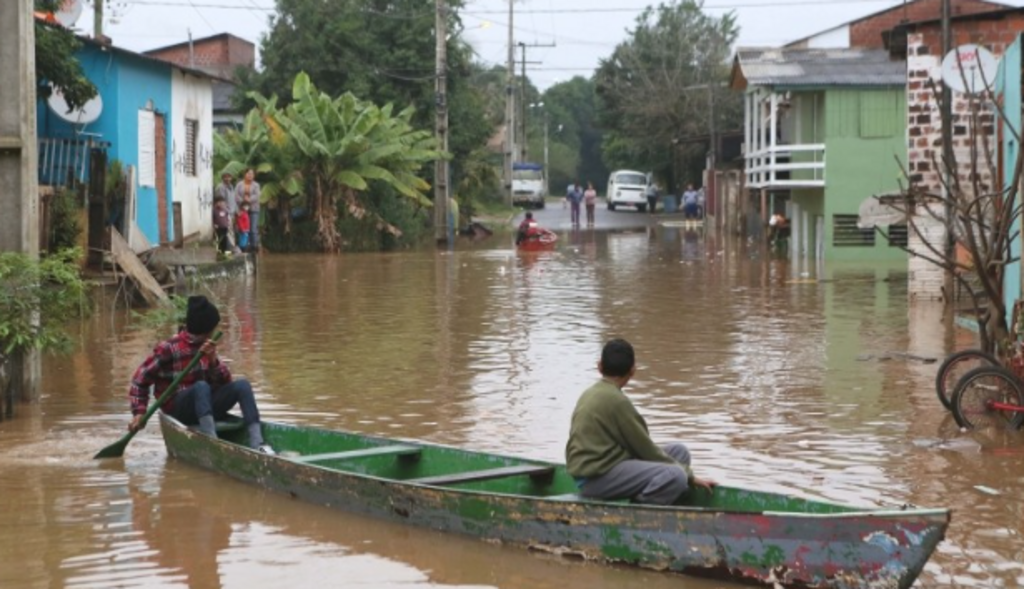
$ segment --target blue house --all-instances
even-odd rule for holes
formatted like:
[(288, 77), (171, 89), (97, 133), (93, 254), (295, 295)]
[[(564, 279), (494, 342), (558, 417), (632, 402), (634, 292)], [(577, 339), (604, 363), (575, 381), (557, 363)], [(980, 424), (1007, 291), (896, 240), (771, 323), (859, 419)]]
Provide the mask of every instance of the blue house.
[(171, 242), (175, 234), (175, 208), (179, 209), (182, 236), (209, 237), (213, 187), (212, 164), (212, 78), (207, 74), (82, 37), (82, 47), (76, 54), (85, 74), (97, 87), (99, 96), (80, 111), (68, 113), (59, 94), (39, 102), (37, 113), (39, 142), (40, 184), (60, 186), (88, 180), (90, 158), (98, 149), (106, 151), (108, 161), (120, 160), (130, 181), (126, 202), (112, 205), (125, 236), (136, 251)]

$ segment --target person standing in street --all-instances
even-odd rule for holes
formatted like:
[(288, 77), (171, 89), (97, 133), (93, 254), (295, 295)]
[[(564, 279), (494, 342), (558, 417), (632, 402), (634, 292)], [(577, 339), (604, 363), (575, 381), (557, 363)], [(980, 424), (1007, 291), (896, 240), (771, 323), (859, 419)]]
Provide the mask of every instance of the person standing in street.
[(583, 198), (583, 191), (578, 181), (575, 181), (569, 188), (566, 198), (570, 205), (571, 220), (572, 226), (579, 226), (580, 222), (580, 214), (581, 202)]
[(249, 203), (250, 241), (249, 246), (253, 252), (259, 252), (259, 240), (260, 186), (255, 180), (254, 170), (250, 168), (246, 170), (244, 178), (236, 187), (236, 196), (238, 204)]
[(656, 207), (658, 196), (658, 186), (652, 181), (647, 186), (645, 190), (645, 194), (648, 205), (648, 210), (649, 214), (654, 214), (656, 211)]
[(687, 219), (697, 219), (699, 210), (699, 194), (697, 190), (695, 190), (693, 184), (687, 184), (686, 190), (683, 192), (682, 199), (684, 217)]
[[(222, 182), (216, 187), (214, 197), (214, 203), (218, 198), (223, 200), (230, 219), (232, 227), (238, 211), (238, 205), (235, 194), (235, 188), (232, 175), (225, 171), (222, 175)], [(228, 238), (229, 247), (236, 253), (241, 253), (237, 249), (235, 237), (232, 231), (228, 231)]]
[(231, 218), (228, 212), (226, 202), (218, 196), (214, 199), (213, 224), (217, 240), (218, 253), (224, 256), (230, 256), (232, 251), (229, 239), (231, 223)]
[(249, 203), (242, 203), (241, 208), (236, 219), (236, 225), (238, 233), (238, 243), (241, 250), (246, 252), (249, 251), (249, 239), (251, 232), (251, 226), (249, 216)]
[(592, 182), (588, 180), (587, 189), (584, 193), (584, 200), (586, 211), (587, 225), (590, 227), (594, 226), (595, 222), (595, 212), (597, 195)]

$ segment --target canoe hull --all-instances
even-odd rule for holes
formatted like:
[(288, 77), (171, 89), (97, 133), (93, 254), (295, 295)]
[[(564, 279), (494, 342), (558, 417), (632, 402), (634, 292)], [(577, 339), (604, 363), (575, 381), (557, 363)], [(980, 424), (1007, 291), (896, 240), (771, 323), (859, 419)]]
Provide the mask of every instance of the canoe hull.
[(776, 584), (787, 587), (872, 588), (909, 588), (946, 531), (949, 513), (943, 510), (879, 514), (828, 516), (780, 513), (733, 513), (612, 503), (527, 497), (416, 485), (354, 473), (316, 467), (258, 453), (238, 445), (212, 440), (183, 428), (179, 423), (161, 414), (161, 426), (169, 454), (178, 459), (317, 504), (434, 529), (468, 535), (551, 553), (757, 584)]

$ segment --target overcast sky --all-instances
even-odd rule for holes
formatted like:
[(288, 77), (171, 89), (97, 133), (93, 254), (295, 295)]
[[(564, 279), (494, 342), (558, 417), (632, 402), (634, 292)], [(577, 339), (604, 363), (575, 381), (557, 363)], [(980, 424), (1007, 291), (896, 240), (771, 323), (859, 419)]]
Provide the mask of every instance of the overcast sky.
[[(590, 76), (601, 58), (609, 56), (616, 44), (624, 40), (636, 17), (651, 0), (515, 0), (514, 34), (516, 43), (557, 46), (528, 48), (527, 60), (543, 62), (528, 66), (528, 77), (542, 89), (577, 75)], [(195, 39), (227, 31), (258, 44), (274, 5), (273, 0), (108, 0), (105, 32), (119, 46), (140, 51), (185, 41), (190, 30)], [(778, 45), (886, 8), (902, 4), (904, 0), (705, 0), (705, 9), (716, 16), (732, 10), (737, 14), (740, 30), (739, 46)], [(508, 0), (467, 0), (462, 16), (465, 27), (464, 37), (475, 49), (480, 60), (487, 64), (504, 63), (507, 55)], [(82, 0), (87, 5), (76, 25), (87, 32), (92, 30), (91, 0)], [(1007, 5), (1022, 6), (1024, 0), (1007, 0)], [(433, 6), (433, 0), (423, 0), (425, 10)]]

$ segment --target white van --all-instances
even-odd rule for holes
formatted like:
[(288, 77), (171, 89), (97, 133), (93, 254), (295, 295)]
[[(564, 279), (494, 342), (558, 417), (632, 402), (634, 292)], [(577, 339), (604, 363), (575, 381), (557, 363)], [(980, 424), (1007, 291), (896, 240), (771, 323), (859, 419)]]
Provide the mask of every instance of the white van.
[(609, 177), (607, 188), (607, 206), (608, 210), (614, 211), (616, 207), (622, 205), (635, 206), (638, 211), (643, 212), (647, 209), (646, 190), (649, 180), (648, 175), (642, 172), (630, 170), (615, 170)]

